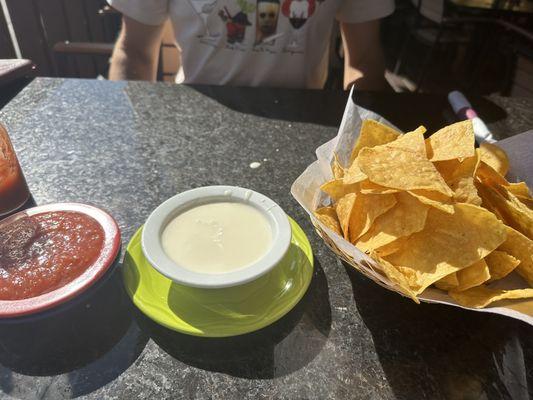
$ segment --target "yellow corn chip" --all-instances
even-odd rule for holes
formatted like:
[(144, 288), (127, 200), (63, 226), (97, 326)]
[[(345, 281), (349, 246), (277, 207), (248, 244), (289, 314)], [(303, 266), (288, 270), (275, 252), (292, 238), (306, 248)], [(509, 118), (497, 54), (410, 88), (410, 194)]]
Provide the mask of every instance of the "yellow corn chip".
[(457, 276), (457, 272), (453, 273), (445, 276), (433, 284), (439, 289), (447, 291), (459, 286), (459, 282)]
[(507, 253), (519, 260), (520, 263), (515, 270), (527, 281), (529, 285), (533, 287), (533, 241), (529, 239), (511, 227), (506, 227), (507, 231), (507, 238), (503, 244), (498, 249)]
[(332, 164), (332, 172), (335, 179), (342, 179), (344, 176), (345, 171), (344, 170), (339, 161), (337, 153), (334, 153), (334, 158)]
[(428, 158), (432, 161), (438, 161), (456, 159), (462, 160), (466, 158), (474, 156), (475, 151), (474, 146), (475, 142), (472, 122), (467, 120), (444, 127), (432, 135), (426, 141), (426, 147)]
[(374, 250), (381, 255), (384, 253), (377, 250), (403, 237), (408, 236), (416, 232), (421, 231), (424, 227), (429, 207), (422, 203), (412, 196), (404, 192), (396, 194), (397, 204), (385, 213), (378, 217), (374, 222), (369, 231), (360, 237), (355, 246), (362, 251), (367, 252)]
[(496, 145), (486, 142), (482, 143), (479, 148), (481, 161), (482, 161), (491, 167), (496, 171), (503, 176), (505, 176), (509, 169), (509, 160), (505, 151)]
[(337, 179), (327, 182), (319, 188), (331, 197), (334, 201), (337, 201), (344, 196), (349, 193), (355, 193), (358, 188), (357, 184), (345, 185), (342, 179)]
[(361, 150), (357, 161), (362, 172), (367, 176), (369, 180), (379, 185), (404, 190), (415, 190), (420, 189), (436, 191), (448, 196), (453, 196), (453, 192), (446, 184), (432, 163), (419, 153), (403, 149), (386, 146), (381, 146), (373, 148), (365, 148)]
[(533, 199), (528, 197), (525, 197), (520, 195), (516, 195), (517, 199), (523, 204), (531, 210), (533, 210)]
[(521, 299), (533, 297), (533, 289), (529, 288), (525, 289), (503, 290), (491, 289), (483, 285), (481, 285), (462, 292), (449, 291), (449, 295), (459, 304), (466, 307), (477, 308), (482, 308), (496, 301), (508, 299)]
[(359, 237), (368, 231), (376, 218), (385, 213), (396, 204), (396, 197), (392, 194), (385, 194), (381, 195), (377, 194), (358, 194), (356, 198), (349, 224), (349, 234), (350, 242), (354, 243)]
[[(451, 181), (455, 178), (456, 174), (456, 170), (460, 168), (462, 162), (456, 159), (451, 159), (453, 160), (439, 161), (433, 163), (437, 170), (441, 175), (445, 181), (447, 183)], [(464, 160), (465, 161), (470, 160), (474, 157), (471, 157)]]
[(355, 203), (356, 197), (356, 193), (350, 193), (339, 199), (335, 207), (341, 229), (343, 233), (344, 238), (347, 239), (349, 238), (349, 230), (350, 218)]
[(407, 192), (417, 198), (421, 202), (427, 205), (438, 209), (442, 211), (450, 214), (454, 212), (454, 209), (450, 199), (440, 193), (432, 191), (424, 190), (412, 190)]
[(405, 244), (408, 238), (408, 236), (404, 237), (401, 237), (390, 243), (375, 249), (374, 253), (379, 256), (381, 257), (385, 257), (398, 251), (405, 246)]
[(500, 174), (485, 162), (481, 161), (478, 166), (476, 171), (476, 175), (484, 184), (489, 185), (505, 185), (503, 186), (509, 185), (509, 182)]
[(375, 253), (371, 253), (371, 257), (378, 261), (380, 265), (381, 270), (385, 275), (393, 284), (397, 290), (417, 303), (421, 303), (416, 296), (416, 293), (412, 290), (408, 281), (405, 275), (399, 272), (397, 268), (381, 257)]
[(530, 209), (524, 204), (504, 186), (499, 185), (495, 188), (486, 186), (480, 191), (493, 207), (495, 207), (503, 218), (506, 224), (514, 228), (529, 238), (533, 240), (533, 210)]
[(351, 154), (350, 162), (356, 159), (361, 149), (368, 147), (373, 147), (391, 142), (398, 138), (401, 134), (401, 133), (390, 127), (373, 120), (365, 119), (362, 123), (359, 136)]
[(481, 284), (487, 281), (490, 277), (489, 269), (486, 262), (483, 260), (478, 261), (470, 266), (463, 269), (455, 273), (446, 276), (435, 283), (436, 287), (442, 290), (446, 290), (463, 291)]
[(478, 191), (478, 193), (482, 200), (482, 206), (490, 211), (496, 215), (500, 220), (505, 221), (504, 217), (495, 206), (491, 201), (489, 194), (491, 187), (485, 184), (478, 179), (474, 181), (474, 183)]
[(454, 190), (454, 201), (461, 203), (468, 203), (476, 205), (482, 205), (482, 201), (477, 191), (473, 178), (465, 178), (459, 180), (455, 182), (451, 185), (452, 190)]
[(321, 222), (327, 227), (336, 233), (342, 236), (341, 228), (336, 211), (334, 207), (323, 207), (318, 209), (313, 213), (317, 219)]
[(509, 183), (507, 187), (508, 190), (512, 193), (517, 196), (523, 196), (521, 197), (531, 198), (531, 194), (527, 185), (525, 182), (520, 182), (516, 183)]
[(361, 182), (367, 179), (367, 176), (361, 171), (359, 167), (358, 161), (356, 158), (351, 164), (347, 171), (346, 169), (343, 178), (344, 184), (353, 184)]
[(367, 179), (360, 183), (359, 191), (364, 194), (384, 194), (397, 193), (401, 190), (397, 189), (389, 188), (373, 183)]
[(483, 258), (470, 266), (463, 269), (457, 272), (458, 285), (452, 290), (457, 291), (463, 291), (482, 284), (490, 279), (491, 277), (488, 265)]
[(397, 148), (410, 150), (422, 154), (426, 157), (426, 148), (423, 134), (426, 132), (426, 127), (421, 126), (413, 131), (404, 134), (399, 136), (395, 141), (388, 143), (389, 146)]
[(469, 203), (477, 205), (481, 205), (481, 199), (478, 194), (474, 182), (474, 177), (479, 161), (478, 152), (475, 156), (467, 158), (462, 161), (456, 160), (451, 160), (435, 162), (435, 166), (448, 185), (454, 192), (453, 199), (455, 202), (464, 203)]
[(514, 270), (520, 262), (519, 260), (506, 252), (498, 250), (496, 250), (491, 253), (484, 258), (488, 266), (491, 278), (488, 282), (490, 282), (504, 278), (506, 276)]
[(411, 235), (403, 248), (385, 258), (406, 275), (412, 284), (411, 288), (417, 295), (430, 285), (445, 276), (469, 266), (483, 258), (505, 241), (507, 235), (505, 226), (490, 212), (480, 207), (464, 203), (454, 204), (454, 214), (449, 214), (430, 207), (428, 213), (425, 228), (421, 231)]

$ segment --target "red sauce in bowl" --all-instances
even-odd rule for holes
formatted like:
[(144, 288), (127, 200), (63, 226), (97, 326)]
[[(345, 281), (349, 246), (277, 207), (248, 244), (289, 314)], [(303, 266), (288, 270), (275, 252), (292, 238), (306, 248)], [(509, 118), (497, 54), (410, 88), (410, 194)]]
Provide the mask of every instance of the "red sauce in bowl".
[(80, 295), (99, 282), (117, 263), (121, 247), (121, 236), (119, 227), (113, 217), (103, 210), (90, 205), (77, 203), (58, 203), (29, 208), (0, 221), (0, 291), (5, 293), (0, 296), (0, 320), (16, 321), (19, 317), (28, 317), (59, 306)]
[(105, 233), (100, 223), (90, 216), (81, 212), (71, 211), (52, 211), (31, 215), (26, 215), (11, 221), (6, 224), (0, 224), (0, 300), (18, 300), (31, 298), (50, 292), (67, 284), (83, 274), (99, 257), (104, 246)]

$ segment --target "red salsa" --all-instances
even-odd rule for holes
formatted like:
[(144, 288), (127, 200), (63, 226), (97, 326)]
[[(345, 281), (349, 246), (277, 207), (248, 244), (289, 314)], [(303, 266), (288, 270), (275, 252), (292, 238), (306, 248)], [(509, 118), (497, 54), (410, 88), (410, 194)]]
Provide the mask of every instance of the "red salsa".
[(102, 250), (104, 243), (104, 232), (102, 227), (94, 218), (82, 213), (71, 211), (56, 211), (27, 216), (0, 225), (0, 300), (18, 300), (34, 297), (54, 290), (67, 284), (79, 276), (96, 261)]

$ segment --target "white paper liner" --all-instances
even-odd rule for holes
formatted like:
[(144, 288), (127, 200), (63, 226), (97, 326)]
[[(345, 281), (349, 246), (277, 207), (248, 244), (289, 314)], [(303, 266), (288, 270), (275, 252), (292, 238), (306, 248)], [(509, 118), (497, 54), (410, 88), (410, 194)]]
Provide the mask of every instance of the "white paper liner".
[[(352, 101), (352, 91), (350, 93), (337, 136), (316, 149), (317, 161), (308, 166), (306, 170), (296, 179), (291, 188), (292, 195), (306, 211), (314, 222), (342, 252), (349, 256), (358, 264), (358, 268), (365, 274), (381, 285), (391, 290), (398, 291), (390, 281), (383, 275), (375, 271), (380, 271), (380, 267), (377, 262), (340, 236), (324, 225), (314, 217), (312, 211), (320, 206), (329, 204), (329, 198), (319, 189), (322, 184), (332, 179), (331, 163), (336, 152), (342, 165), (347, 165), (350, 157), (351, 150), (357, 139), (363, 119), (373, 119), (393, 127), (391, 123), (372, 111), (359, 107)], [(498, 142), (498, 146), (502, 147), (508, 154), (510, 161), (509, 179), (524, 180), (530, 188), (533, 187), (533, 130), (526, 132)], [(500, 314), (524, 321), (529, 324), (533, 325), (533, 299), (529, 299), (497, 302), (499, 306), (480, 309), (469, 308), (458, 305), (446, 292), (430, 287), (417, 297), (424, 302), (445, 304), (476, 311)], [(509, 280), (502, 285), (515, 286)]]

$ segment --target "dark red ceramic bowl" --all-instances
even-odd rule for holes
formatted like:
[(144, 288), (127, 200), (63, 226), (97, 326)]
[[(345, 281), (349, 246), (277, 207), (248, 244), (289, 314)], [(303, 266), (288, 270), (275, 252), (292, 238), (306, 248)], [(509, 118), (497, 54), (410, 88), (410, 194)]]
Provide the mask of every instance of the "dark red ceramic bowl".
[(121, 237), (119, 228), (115, 220), (106, 212), (98, 208), (88, 205), (76, 203), (58, 203), (31, 208), (13, 215), (0, 222), (1, 226), (25, 215), (30, 216), (47, 212), (64, 211), (72, 211), (85, 214), (95, 219), (101, 226), (104, 232), (104, 243), (101, 251), (95, 262), (88, 266), (82, 274), (64, 286), (54, 290), (35, 297), (18, 300), (0, 300), (0, 319), (14, 318), (42, 312), (61, 305), (78, 296), (98, 281), (114, 263), (120, 251), (121, 245)]

